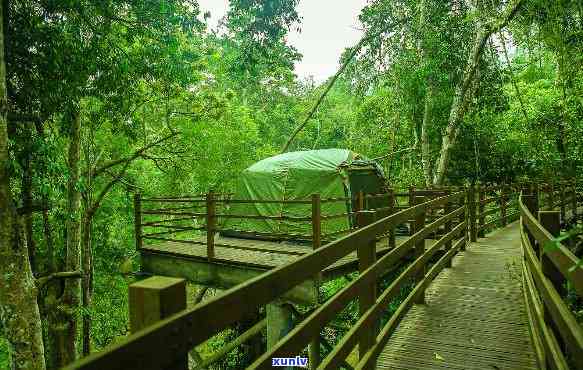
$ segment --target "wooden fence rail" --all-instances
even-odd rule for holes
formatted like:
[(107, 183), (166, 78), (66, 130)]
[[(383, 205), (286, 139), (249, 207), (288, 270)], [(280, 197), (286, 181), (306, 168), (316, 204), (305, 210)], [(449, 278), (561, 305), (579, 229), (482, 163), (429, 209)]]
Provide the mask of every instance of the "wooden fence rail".
[[(358, 275), (328, 300), (309, 313), (286, 335), (255, 360), (251, 368), (271, 368), (272, 357), (294, 357), (307, 348), (320, 348), (322, 329), (327, 326), (352, 302), (357, 302), (359, 309), (357, 320), (323, 360), (310, 352), (311, 366), (321, 369), (335, 369), (346, 365), (346, 358), (358, 347), (358, 362), (355, 369), (370, 369), (405, 315), (414, 303), (423, 303), (426, 289), (441, 270), (451, 266), (451, 260), (470, 240), (474, 241), (488, 229), (506, 225), (517, 217), (521, 217), (521, 233), (525, 259), (523, 264), (525, 293), (534, 341), (539, 349), (541, 362), (554, 369), (568, 369), (568, 361), (573, 360), (579, 370), (583, 369), (583, 333), (560, 296), (562, 286), (556, 283), (568, 281), (578, 295), (583, 293), (583, 270), (577, 266), (579, 261), (568, 249), (560, 244), (554, 249), (545, 248), (555, 237), (535, 218), (541, 198), (548, 206), (561, 208), (556, 214), (577, 213), (577, 191), (574, 184), (561, 183), (539, 189), (538, 185), (488, 185), (457, 189), (422, 190), (411, 187), (408, 192), (373, 195), (359, 194), (356, 198), (322, 199), (317, 195), (301, 203), (311, 207), (309, 239), (314, 243), (312, 251), (228, 290), (219, 295), (160, 321), (97, 353), (91, 355), (69, 366), (68, 370), (103, 369), (173, 369), (177, 358), (182, 358), (192, 349), (228, 328), (257, 314), (259, 308), (277, 300), (291, 289), (319, 275), (323, 270), (355, 251), (358, 259)], [(199, 226), (207, 229), (207, 244), (209, 260), (213, 255), (214, 233), (219, 232), (218, 210), (231, 200), (211, 193), (198, 197), (135, 199), (136, 213), (136, 246), (140, 249), (144, 238), (156, 238), (151, 233), (143, 234), (143, 228), (167, 226), (167, 220), (144, 221), (143, 201), (159, 204), (169, 200), (173, 203), (193, 200), (204, 205), (207, 210)], [(329, 241), (322, 232), (322, 223), (339, 214), (322, 214), (321, 205), (339, 201), (356, 203), (355, 209), (344, 216), (355, 218), (357, 228), (346, 231), (347, 235)], [(383, 291), (377, 291), (381, 279), (406, 257), (410, 261)], [(266, 321), (260, 321), (227, 347), (233, 348), (259, 333)], [(377, 260), (376, 241), (380, 236), (392, 236), (392, 248)], [(387, 307), (405, 287), (412, 287), (410, 292), (391, 316)], [(396, 246), (394, 238), (396, 228), (405, 223), (410, 225), (410, 235)], [(224, 350), (205, 360), (209, 363), (226, 354)], [(378, 200), (387, 203), (371, 210), (366, 207)], [(431, 237), (436, 241), (427, 248), (424, 241)], [(520, 196), (520, 190), (529, 187), (529, 195)], [(399, 205), (398, 198), (407, 199), (407, 205)], [(443, 253), (436, 262), (435, 256), (440, 249)], [(182, 226), (178, 225), (175, 231), (183, 232)]]
[[(566, 247), (554, 239), (560, 234), (560, 216), (566, 211), (538, 211), (538, 193), (521, 195), (519, 202), (521, 218), (521, 238), (524, 256), (523, 267), (523, 283), (532, 336), (540, 363), (544, 368), (557, 369), (583, 369), (583, 331), (563, 299), (565, 292), (565, 284), (567, 280), (577, 296), (583, 297), (583, 269), (578, 258)], [(547, 195), (548, 202), (546, 208), (553, 206), (553, 198)], [(560, 205), (561, 209), (567, 202), (562, 201)]]

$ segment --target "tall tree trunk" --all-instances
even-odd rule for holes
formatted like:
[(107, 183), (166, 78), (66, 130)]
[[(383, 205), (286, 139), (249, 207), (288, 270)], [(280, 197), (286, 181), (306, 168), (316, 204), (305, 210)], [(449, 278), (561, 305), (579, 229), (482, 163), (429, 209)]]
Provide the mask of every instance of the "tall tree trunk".
[[(29, 258), (33, 274), (36, 273), (36, 268), (37, 268), (35, 259), (36, 251), (36, 245), (34, 240), (33, 229), (32, 194), (32, 180), (31, 153), (30, 143), (26, 143), (22, 160), (23, 169), (22, 184), (22, 192), (23, 208), (26, 210), (23, 216), (26, 239), (28, 250)], [(30, 135), (32, 135), (31, 130), (28, 130)]]
[(85, 312), (83, 316), (82, 334), (83, 352), (84, 356), (89, 355), (91, 351), (91, 318), (87, 313), (91, 305), (92, 295), (92, 286), (93, 274), (92, 257), (91, 234), (91, 228), (93, 215), (87, 215), (83, 217), (82, 228), (83, 262), (83, 270), (82, 293), (83, 291), (82, 304)]
[(455, 88), (455, 92), (451, 107), (447, 126), (445, 132), (442, 137), (442, 144), (433, 182), (436, 185), (442, 185), (444, 181), (450, 158), (450, 153), (455, 143), (458, 132), (459, 126), (467, 109), (468, 103), (467, 94), (479, 64), (479, 60), (485, 44), (491, 33), (480, 26), (475, 36), (472, 50), (462, 79)]
[[(57, 281), (49, 282), (46, 291), (46, 295), (42, 297), (41, 306), (44, 317), (46, 321), (46, 330), (44, 339), (46, 364), (47, 369), (56, 369), (61, 362), (59, 359), (60, 354), (58, 342), (59, 322), (54, 312), (57, 305), (58, 298), (61, 294), (61, 281)], [(48, 211), (45, 207), (43, 210), (43, 231), (46, 248), (47, 260), (45, 272), (50, 275), (58, 270), (51, 225)], [(48, 198), (45, 194), (43, 197), (43, 204), (48, 204)]]
[(37, 291), (29, 260), (28, 251), (10, 190), (8, 142), (7, 121), (7, 115), (8, 105), (7, 100), (4, 32), (4, 1), (0, 7), (0, 262), (0, 319), (11, 348), (12, 358), (12, 367), (17, 370), (24, 369), (41, 370), (45, 368), (41, 321), (37, 300)]
[(511, 19), (515, 16), (523, 0), (516, 0), (509, 3), (503, 13), (501, 18), (493, 22), (483, 22), (478, 15), (478, 19), (477, 29), (473, 44), (464, 73), (462, 78), (455, 88), (455, 92), (451, 107), (447, 126), (442, 138), (442, 142), (441, 149), (433, 181), (434, 185), (441, 185), (443, 184), (449, 163), (451, 151), (455, 144), (460, 124), (468, 107), (469, 100), (467, 94), (473, 81), (485, 45), (491, 34), (497, 32), (506, 26)]
[[(81, 266), (80, 229), (80, 193), (78, 187), (80, 176), (80, 114), (77, 106), (75, 106), (71, 115), (69, 147), (68, 152), (68, 164), (69, 174), (67, 194), (67, 214), (66, 227), (67, 231), (65, 269), (69, 271), (79, 271)], [(77, 356), (77, 328), (78, 310), (81, 299), (81, 283), (79, 279), (66, 279), (62, 301), (62, 312), (63, 328), (61, 342), (61, 367), (76, 360)]]
[(432, 165), (428, 130), (433, 117), (433, 108), (434, 90), (435, 88), (433, 82), (429, 81), (425, 98), (425, 104), (424, 113), (421, 130), (421, 139), (420, 137), (422, 163), (426, 186), (429, 187), (432, 183)]
[(565, 167), (567, 156), (567, 150), (565, 142), (565, 131), (567, 115), (567, 110), (566, 112), (567, 104), (567, 85), (568, 85), (566, 76), (564, 74), (564, 61), (562, 56), (558, 57), (557, 69), (557, 73), (558, 77), (555, 83), (555, 87), (561, 89), (562, 92), (561, 97), (561, 113), (558, 118), (557, 127), (557, 136), (556, 141), (557, 149), (561, 158), (562, 164)]

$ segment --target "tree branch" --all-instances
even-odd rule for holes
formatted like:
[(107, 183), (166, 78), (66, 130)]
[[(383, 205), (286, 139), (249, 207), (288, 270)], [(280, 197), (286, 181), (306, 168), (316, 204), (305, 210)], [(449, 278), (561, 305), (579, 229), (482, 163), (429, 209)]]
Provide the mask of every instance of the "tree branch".
[(42, 288), (45, 285), (53, 280), (57, 279), (80, 278), (82, 277), (82, 272), (80, 271), (66, 271), (62, 272), (57, 272), (50, 274), (46, 276), (40, 277), (36, 279), (36, 284), (38, 289)]
[(128, 162), (130, 162), (141, 156), (148, 150), (180, 134), (180, 132), (172, 132), (172, 133), (149, 144), (143, 147), (136, 151), (132, 155), (120, 159), (114, 160), (107, 162), (99, 168), (94, 171), (93, 178), (98, 176), (107, 170), (115, 166)]
[(32, 213), (45, 211), (50, 209), (50, 207), (48, 203), (44, 202), (40, 201), (42, 202), (34, 202), (30, 205), (17, 208), (17, 212), (20, 216)]
[(378, 157), (372, 159), (372, 161), (376, 161), (386, 159), (391, 157), (397, 154), (404, 152), (412, 151), (416, 149), (416, 146), (413, 146), (413, 147), (401, 149), (382, 156)]
[(302, 122), (294, 131), (280, 152), (285, 153), (293, 141), (297, 136), (307, 125), (309, 121), (313, 116), (331, 89), (334, 85), (336, 81), (345, 70), (351, 61), (367, 42), (372, 39), (379, 36), (388, 29), (406, 21), (406, 20), (402, 20), (393, 24), (373, 34), (365, 34), (358, 43), (351, 51), (340, 68), (328, 83), (325, 89)]

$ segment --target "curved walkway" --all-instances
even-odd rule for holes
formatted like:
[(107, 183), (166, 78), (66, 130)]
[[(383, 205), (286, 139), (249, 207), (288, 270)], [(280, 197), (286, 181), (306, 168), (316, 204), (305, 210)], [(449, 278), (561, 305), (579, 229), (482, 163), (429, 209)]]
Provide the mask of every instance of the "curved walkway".
[(453, 260), (453, 267), (442, 272), (426, 291), (426, 304), (414, 306), (405, 317), (379, 357), (377, 363), (377, 369), (412, 370), (416, 369), (503, 370), (524, 370), (539, 369), (529, 331), (528, 320), (522, 289), (521, 265), (522, 255), (520, 240), (519, 222), (515, 222), (507, 227), (499, 229), (469, 246), (467, 251), (459, 253)]

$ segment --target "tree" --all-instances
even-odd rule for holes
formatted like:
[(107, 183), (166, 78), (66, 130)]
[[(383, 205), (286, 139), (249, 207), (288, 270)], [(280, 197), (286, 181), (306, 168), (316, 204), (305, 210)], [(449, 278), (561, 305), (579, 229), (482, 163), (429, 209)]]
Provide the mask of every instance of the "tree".
[(44, 353), (40, 315), (36, 299), (37, 289), (30, 264), (28, 250), (21, 223), (11, 194), (10, 185), (7, 121), (8, 101), (6, 82), (6, 73), (4, 31), (5, 1), (0, 6), (0, 257), (2, 261), (0, 268), (0, 317), (8, 335), (8, 339), (13, 351), (13, 368), (18, 369), (44, 369)]

